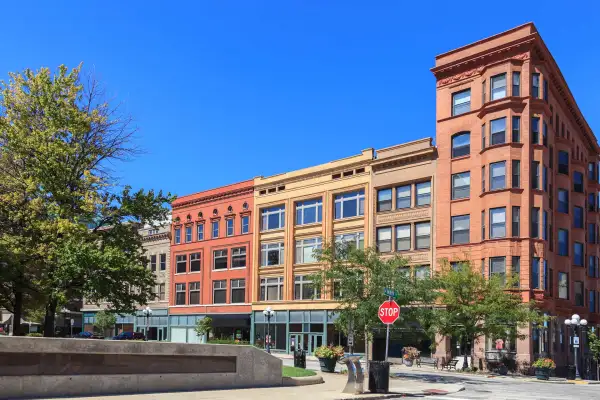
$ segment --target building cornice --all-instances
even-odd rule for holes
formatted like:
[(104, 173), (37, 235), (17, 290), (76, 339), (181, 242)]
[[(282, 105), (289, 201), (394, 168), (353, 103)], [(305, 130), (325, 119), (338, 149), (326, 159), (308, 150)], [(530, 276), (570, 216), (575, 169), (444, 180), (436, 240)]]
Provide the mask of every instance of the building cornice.
[(253, 194), (254, 187), (243, 187), (245, 188), (236, 189), (215, 194), (201, 197), (189, 200), (178, 203), (172, 205), (172, 210), (178, 210), (189, 206), (209, 203), (222, 200), (240, 196), (249, 195)]
[(170, 242), (170, 232), (163, 232), (161, 233), (155, 234), (142, 237), (142, 242), (155, 242), (165, 240), (169, 240)]
[(407, 165), (409, 165), (424, 161), (435, 161), (437, 151), (435, 147), (431, 147), (431, 148), (412, 153), (399, 155), (379, 160), (374, 160), (371, 165), (373, 172), (378, 172), (382, 170)]

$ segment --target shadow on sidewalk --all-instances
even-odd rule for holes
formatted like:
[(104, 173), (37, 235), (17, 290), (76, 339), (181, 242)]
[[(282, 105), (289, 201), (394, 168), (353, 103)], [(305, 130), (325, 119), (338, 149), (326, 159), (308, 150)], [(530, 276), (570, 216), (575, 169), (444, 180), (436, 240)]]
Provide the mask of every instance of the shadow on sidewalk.
[[(454, 384), (458, 383), (471, 384), (480, 384), (482, 383), (481, 379), (474, 379), (467, 375), (463, 377), (454, 376), (450, 375), (443, 375), (423, 373), (415, 373), (405, 372), (397, 373), (397, 372), (391, 374), (392, 379), (396, 381), (407, 380), (412, 380), (425, 382), (430, 383), (439, 383)], [(493, 381), (486, 381), (485, 384), (501, 384), (501, 382)]]

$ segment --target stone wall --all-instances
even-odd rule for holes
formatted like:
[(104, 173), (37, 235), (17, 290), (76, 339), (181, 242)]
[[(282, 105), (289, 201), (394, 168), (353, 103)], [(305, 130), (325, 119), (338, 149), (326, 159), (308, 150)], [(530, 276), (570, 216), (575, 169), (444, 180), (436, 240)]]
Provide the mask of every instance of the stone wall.
[(0, 337), (0, 399), (8, 399), (37, 397), (78, 396), (151, 392), (180, 391), (277, 386), (282, 385), (282, 361), (252, 346), (184, 344), (159, 342), (119, 341), (84, 339), (62, 339), (15, 337)]

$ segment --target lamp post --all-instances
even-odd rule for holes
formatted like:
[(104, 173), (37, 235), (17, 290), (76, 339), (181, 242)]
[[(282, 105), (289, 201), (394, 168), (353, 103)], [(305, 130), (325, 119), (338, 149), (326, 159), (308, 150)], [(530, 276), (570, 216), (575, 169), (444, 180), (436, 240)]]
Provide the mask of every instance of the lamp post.
[(150, 318), (152, 314), (152, 311), (150, 307), (148, 305), (143, 311), (146, 321), (146, 340), (149, 340), (149, 328)]
[(266, 350), (269, 354), (270, 352), (270, 320), (275, 314), (271, 307), (267, 307), (263, 312), (263, 313), (267, 320), (267, 334), (265, 338), (266, 346)]
[(575, 380), (581, 380), (581, 377), (579, 373), (578, 364), (578, 351), (579, 345), (578, 328), (580, 327), (583, 329), (587, 324), (587, 319), (581, 319), (578, 314), (574, 314), (570, 319), (565, 320), (565, 325), (572, 328), (574, 335), (573, 343), (575, 368), (576, 373)]

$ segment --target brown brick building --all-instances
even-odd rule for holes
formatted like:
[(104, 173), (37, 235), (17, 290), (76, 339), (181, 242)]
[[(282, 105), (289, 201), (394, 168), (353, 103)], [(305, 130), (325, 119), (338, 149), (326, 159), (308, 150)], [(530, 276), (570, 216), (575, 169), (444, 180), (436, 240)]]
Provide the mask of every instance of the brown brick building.
[[(548, 353), (561, 365), (565, 365), (569, 347), (569, 333), (564, 325), (565, 317), (577, 313), (594, 325), (598, 325), (598, 254), (598, 172), (599, 148), (596, 138), (579, 109), (559, 68), (534, 25), (530, 23), (437, 56), (433, 73), (436, 78), (436, 143), (438, 148), (436, 214), (436, 257), (455, 261), (466, 257), (487, 276), (494, 274), (507, 275), (517, 273), (520, 277), (519, 289), (525, 301), (533, 299), (539, 302), (546, 314), (557, 317), (545, 327), (530, 328), (529, 339), (505, 344), (520, 360), (529, 361), (541, 353)], [(475, 344), (478, 355), (491, 347), (491, 339)], [(448, 351), (456, 347), (447, 342), (445, 346)]]

